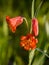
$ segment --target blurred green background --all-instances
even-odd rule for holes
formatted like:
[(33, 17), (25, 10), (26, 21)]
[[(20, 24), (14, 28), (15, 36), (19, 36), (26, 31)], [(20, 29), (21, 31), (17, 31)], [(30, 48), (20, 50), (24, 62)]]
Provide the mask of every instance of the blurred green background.
[[(28, 32), (27, 28), (26, 30), (26, 26), (25, 22), (19, 27), (17, 29), (15, 34), (11, 32), (9, 28), (8, 27), (7, 23), (6, 22), (6, 16), (10, 16), (11, 18), (14, 17), (19, 16), (23, 16), (27, 18), (29, 24), (29, 28), (30, 26), (32, 16), (31, 18), (32, 13), (31, 15), (32, 4), (32, 0), (0, 0), (0, 65), (28, 65), (29, 57), (29, 52), (24, 50), (24, 49), (20, 47), (19, 42), (20, 44), (20, 36), (22, 35), (26, 35)], [(36, 12), (37, 8), (41, 2), (42, 1), (43, 2), (41, 6), (37, 16), (36, 16), (39, 22), (39, 36), (37, 37), (39, 41), (37, 45), (37, 47), (41, 49), (42, 51), (47, 53), (49, 56), (49, 0), (35, 0), (34, 7), (34, 14)], [(34, 53), (34, 56), (32, 60), (32, 65), (49, 65), (49, 58), (48, 58), (43, 54), (36, 50)]]

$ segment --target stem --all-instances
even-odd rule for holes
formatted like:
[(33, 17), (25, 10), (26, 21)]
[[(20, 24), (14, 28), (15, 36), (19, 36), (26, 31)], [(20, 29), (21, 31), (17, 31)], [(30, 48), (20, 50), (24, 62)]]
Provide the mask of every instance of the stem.
[(42, 0), (37, 8), (34, 16), (36, 17), (38, 14), (40, 9), (43, 2)]
[(33, 60), (35, 49), (34, 50), (30, 50), (29, 53), (29, 64), (27, 65), (31, 65), (32, 60)]
[[(32, 60), (33, 60), (35, 49), (33, 50), (29, 50), (29, 64), (27, 65), (31, 65)], [(32, 8), (31, 13), (33, 19), (34, 16), (34, 4), (35, 0), (33, 0), (32, 3)], [(32, 20), (31, 23), (30, 34), (32, 34)]]
[(28, 23), (26, 18), (24, 17), (23, 18), (25, 21), (28, 29)]
[(30, 34), (32, 33), (32, 21), (31, 23)]
[(34, 4), (35, 0), (33, 0), (32, 3), (32, 8), (31, 13), (33, 19), (34, 16)]
[[(33, 60), (35, 49), (33, 50), (29, 50), (29, 64), (27, 65), (31, 65), (32, 60)], [(32, 34), (32, 21), (31, 23), (30, 34)]]
[(36, 48), (36, 50), (40, 52), (45, 55), (45, 56), (49, 58), (49, 55), (47, 53), (46, 55), (46, 50), (44, 51), (40, 50), (42, 49)]
[(26, 18), (24, 17), (23, 18), (25, 21), (28, 28), (28, 23)]

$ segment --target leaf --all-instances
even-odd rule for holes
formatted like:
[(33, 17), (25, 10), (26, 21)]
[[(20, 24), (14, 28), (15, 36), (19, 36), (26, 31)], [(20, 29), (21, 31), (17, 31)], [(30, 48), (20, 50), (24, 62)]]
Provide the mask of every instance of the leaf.
[(39, 58), (35, 58), (33, 64), (31, 65), (43, 65), (44, 61), (45, 55), (40, 56)]

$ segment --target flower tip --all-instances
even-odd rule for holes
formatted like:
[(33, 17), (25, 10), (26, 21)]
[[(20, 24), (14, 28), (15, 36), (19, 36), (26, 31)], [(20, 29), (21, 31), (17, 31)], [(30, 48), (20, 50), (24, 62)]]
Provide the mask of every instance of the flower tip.
[(12, 32), (15, 33), (15, 30), (12, 29)]
[(14, 34), (16, 31), (16, 27), (10, 27), (11, 30)]
[(6, 21), (8, 22), (10, 18), (9, 16), (6, 16)]

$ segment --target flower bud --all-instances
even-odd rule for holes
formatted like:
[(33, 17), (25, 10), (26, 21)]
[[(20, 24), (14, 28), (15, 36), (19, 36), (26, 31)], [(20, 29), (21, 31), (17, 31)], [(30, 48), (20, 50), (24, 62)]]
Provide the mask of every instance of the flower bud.
[(38, 20), (35, 18), (33, 18), (32, 21), (32, 30), (34, 35), (37, 36), (38, 36), (39, 31), (38, 26)]

